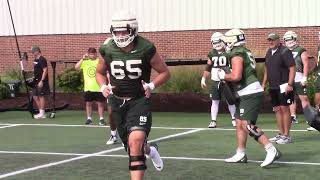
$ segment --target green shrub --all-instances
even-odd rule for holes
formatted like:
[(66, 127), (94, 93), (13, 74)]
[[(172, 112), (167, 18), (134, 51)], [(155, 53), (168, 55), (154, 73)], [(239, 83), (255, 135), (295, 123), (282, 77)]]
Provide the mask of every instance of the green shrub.
[(156, 92), (163, 93), (171, 92), (172, 93), (183, 93), (187, 92), (198, 93), (206, 93), (206, 90), (203, 90), (200, 85), (200, 81), (202, 76), (202, 73), (204, 68), (202, 67), (188, 66), (178, 66), (180, 67), (175, 67), (170, 70), (171, 74), (171, 76), (170, 80), (158, 88), (157, 87)]
[(308, 75), (307, 88), (307, 93), (309, 100), (311, 104), (314, 104), (315, 92), (316, 87), (314, 86), (316, 86), (316, 82), (317, 76), (316, 72), (312, 72), (312, 73)]
[(13, 69), (6, 70), (4, 74), (1, 77), (2, 82), (4, 82), (10, 80), (23, 80), (22, 73), (21, 75), (21, 70), (12, 68)]
[(2, 83), (0, 83), (0, 101), (2, 99), (6, 99), (10, 97), (10, 92), (9, 87)]
[(83, 80), (81, 71), (78, 71), (73, 68), (69, 68), (71, 69), (67, 69), (57, 76), (57, 84), (61, 89), (64, 92), (79, 92), (83, 91)]

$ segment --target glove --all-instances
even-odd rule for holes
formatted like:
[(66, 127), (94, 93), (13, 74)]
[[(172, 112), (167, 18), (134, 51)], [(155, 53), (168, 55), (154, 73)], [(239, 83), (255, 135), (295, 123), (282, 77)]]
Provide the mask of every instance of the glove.
[(206, 81), (205, 77), (202, 77), (201, 80), (201, 87), (204, 88), (206, 87)]
[(217, 75), (220, 80), (224, 80), (225, 78), (225, 74), (226, 74), (224, 70), (223, 69), (219, 69), (217, 72)]

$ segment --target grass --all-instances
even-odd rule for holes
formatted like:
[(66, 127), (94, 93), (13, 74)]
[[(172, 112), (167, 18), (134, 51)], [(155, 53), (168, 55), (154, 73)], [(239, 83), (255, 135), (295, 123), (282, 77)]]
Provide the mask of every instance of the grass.
[[(247, 154), (250, 162), (243, 164), (226, 164), (222, 160), (234, 153), (236, 145), (235, 138), (235, 132), (231, 126), (229, 115), (225, 114), (218, 115), (218, 123), (219, 129), (207, 129), (210, 117), (210, 113), (153, 113), (153, 127), (174, 127), (173, 129), (163, 128), (152, 128), (149, 139), (151, 140), (183, 132), (188, 132), (192, 129), (176, 129), (180, 128), (195, 128), (199, 131), (164, 140), (158, 142), (165, 164), (163, 172), (157, 172), (149, 159), (147, 162), (148, 168), (144, 179), (153, 180), (177, 180), (238, 179), (279, 179), (283, 180), (300, 179), (315, 179), (319, 177), (320, 155), (319, 132), (293, 131), (292, 135), (294, 142), (287, 145), (276, 145), (283, 155), (279, 162), (272, 165), (268, 168), (264, 169), (259, 166), (261, 162), (265, 156), (265, 151), (252, 139), (248, 138)], [(110, 146), (105, 145), (106, 138), (109, 134), (109, 129), (105, 127), (87, 127), (83, 126), (75, 127), (51, 126), (47, 124), (80, 125), (84, 124), (85, 117), (83, 112), (77, 111), (57, 112), (55, 119), (34, 120), (29, 118), (28, 112), (6, 112), (0, 114), (0, 176), (11, 172), (59, 161), (81, 156), (81, 154), (90, 154), (121, 147), (121, 143)], [(94, 156), (28, 172), (11, 176), (6, 179), (39, 179), (54, 180), (58, 179), (77, 180), (81, 179), (98, 180), (102, 179), (115, 180), (129, 179), (126, 153), (123, 149), (104, 154), (109, 156)], [(276, 131), (268, 131), (276, 128), (274, 114), (260, 114), (258, 122), (258, 126), (266, 129), (265, 133), (270, 136), (275, 135)], [(307, 126), (300, 115), (300, 124), (294, 125), (293, 130), (304, 130)], [(5, 128), (9, 124), (29, 124)], [(42, 154), (46, 152), (63, 154)], [(94, 123), (98, 123), (96, 114)], [(21, 151), (25, 154), (19, 154), (15, 151)], [(300, 165), (296, 162), (305, 162)], [(26, 152), (38, 152), (30, 154)], [(47, 126), (38, 126), (42, 124)]]

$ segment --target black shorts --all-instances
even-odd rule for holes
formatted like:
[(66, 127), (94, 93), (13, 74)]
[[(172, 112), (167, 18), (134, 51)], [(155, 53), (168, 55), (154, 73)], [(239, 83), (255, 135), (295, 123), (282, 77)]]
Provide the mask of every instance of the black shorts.
[(112, 110), (112, 117), (117, 126), (117, 130), (122, 141), (126, 146), (129, 133), (134, 130), (140, 130), (146, 132), (146, 138), (151, 130), (152, 120), (152, 114), (150, 109), (151, 105), (150, 99), (143, 96), (143, 97), (136, 98), (129, 100), (125, 100), (117, 98), (112, 95), (109, 98), (109, 102), (111, 106)]
[(271, 98), (271, 102), (273, 107), (282, 106), (287, 106), (291, 105), (294, 101), (294, 91), (291, 91), (291, 92), (287, 94), (283, 93), (280, 93), (280, 89), (269, 89), (269, 93)]
[(41, 88), (37, 87), (37, 84), (32, 90), (32, 95), (35, 96), (45, 96), (50, 94), (50, 90), (49, 83), (46, 81), (43, 82), (43, 87)]
[(94, 92), (86, 91), (84, 94), (84, 100), (87, 102), (97, 101), (98, 102), (105, 102), (106, 99), (101, 92)]

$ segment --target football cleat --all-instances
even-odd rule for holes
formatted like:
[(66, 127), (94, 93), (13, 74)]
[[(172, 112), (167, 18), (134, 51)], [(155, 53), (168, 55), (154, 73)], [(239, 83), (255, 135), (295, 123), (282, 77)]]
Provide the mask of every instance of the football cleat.
[(107, 140), (106, 145), (110, 145), (115, 144), (118, 140), (117, 136), (115, 136), (111, 135), (109, 139)]
[(280, 136), (280, 140), (279, 138), (276, 142), (278, 144), (288, 144), (292, 142), (292, 140), (290, 136)]
[(291, 117), (291, 124), (298, 124), (298, 119), (292, 116)]
[(85, 125), (89, 125), (93, 124), (93, 123), (91, 119), (87, 119), (85, 123)]
[(106, 125), (106, 121), (105, 123), (104, 119), (100, 119), (99, 124), (101, 126), (105, 126)]
[(267, 154), (265, 159), (260, 166), (263, 167), (265, 167), (273, 163), (273, 162), (281, 157), (281, 155), (280, 151), (278, 151), (273, 145), (273, 147), (267, 150)]
[(34, 115), (34, 119), (42, 119), (46, 118), (46, 115), (44, 114), (39, 114), (41, 113)]
[(153, 148), (154, 148), (155, 152), (153, 156), (153, 157), (147, 155), (147, 157), (149, 157), (152, 161), (153, 164), (157, 171), (162, 171), (164, 166), (163, 162), (158, 151), (158, 145), (153, 143), (154, 144), (150, 144), (150, 149)]
[(247, 163), (247, 158), (246, 154), (242, 153), (236, 153), (235, 155), (230, 158), (225, 159), (225, 162), (230, 163)]
[(274, 137), (269, 139), (270, 142), (275, 142), (281, 138), (281, 134), (278, 134)]
[(213, 121), (213, 120), (209, 123), (208, 128), (216, 128), (216, 121)]
[(307, 128), (307, 131), (318, 131), (316, 129), (310, 126), (310, 127)]
[(236, 127), (236, 120), (234, 119), (232, 119), (232, 126), (235, 127)]

